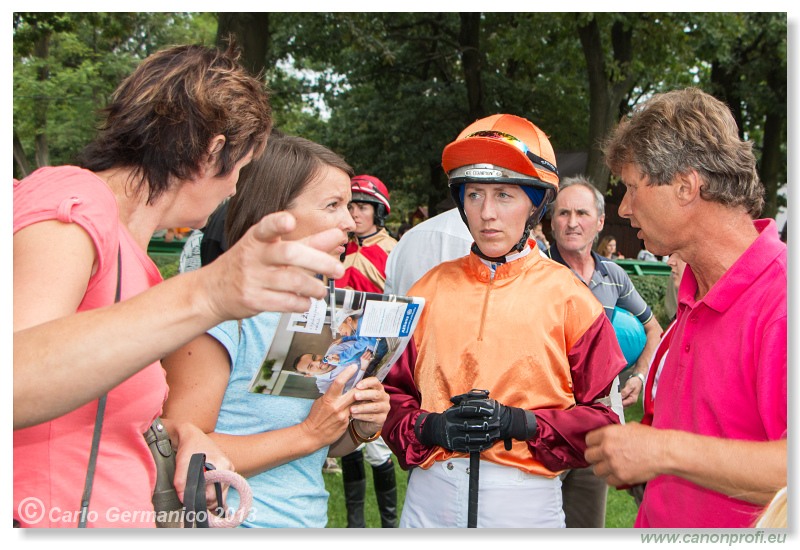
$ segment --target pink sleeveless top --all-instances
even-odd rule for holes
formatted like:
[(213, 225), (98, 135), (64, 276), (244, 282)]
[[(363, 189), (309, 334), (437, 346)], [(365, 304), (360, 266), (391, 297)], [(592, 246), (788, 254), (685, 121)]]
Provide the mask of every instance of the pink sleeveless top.
[[(101, 307), (113, 303), (117, 279), (117, 250), (122, 250), (121, 299), (125, 300), (159, 283), (162, 279), (155, 265), (119, 221), (116, 201), (106, 184), (92, 172), (71, 166), (41, 168), (23, 180), (14, 182), (14, 232), (41, 221), (50, 220), (79, 224), (93, 240), (98, 256), (98, 270), (90, 279), (79, 311)], [(155, 482), (155, 466), (142, 434), (160, 412), (167, 393), (165, 372), (157, 361), (145, 368), (109, 392), (89, 512), (89, 527), (153, 527), (151, 496)], [(54, 420), (14, 432), (14, 517), (25, 527), (76, 527), (85, 479), (97, 406), (97, 400)], [(64, 391), (54, 386), (52, 392)]]

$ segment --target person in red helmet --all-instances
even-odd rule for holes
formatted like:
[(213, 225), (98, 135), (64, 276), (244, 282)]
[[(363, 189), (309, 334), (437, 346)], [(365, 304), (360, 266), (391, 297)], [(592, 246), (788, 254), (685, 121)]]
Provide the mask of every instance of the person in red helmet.
[(559, 473), (566, 469), (586, 466), (584, 435), (595, 428), (621, 422), (607, 404), (611, 383), (626, 363), (602, 306), (568, 269), (540, 255), (530, 233), (558, 191), (559, 179), (554, 152), (545, 134), (527, 119), (503, 113), (475, 121), (444, 149), (442, 160), (452, 194), (474, 240), (470, 255), (435, 266), (409, 289), (408, 294), (425, 298), (426, 302), (411, 343), (383, 382), (390, 399), (390, 410), (382, 434), (404, 469), (411, 469), (400, 527), (466, 527), (473, 508), (469, 506), (470, 455), (480, 452), (476, 527), (564, 527)]
[(336, 281), (336, 288), (350, 288), (361, 291), (383, 293), (386, 275), (385, 270), (387, 256), (398, 242), (385, 229), (385, 221), (391, 210), (388, 189), (379, 178), (369, 175), (359, 175), (351, 179), (352, 199), (348, 207), (356, 226), (350, 235), (343, 260), (345, 265), (345, 275)]
[[(371, 175), (358, 175), (351, 179), (352, 200), (347, 207), (356, 226), (349, 237), (344, 256), (345, 275), (336, 281), (336, 288), (351, 288), (356, 290), (382, 294), (385, 286), (387, 256), (398, 242), (385, 229), (385, 221), (391, 210), (388, 189), (380, 179)], [(392, 528), (397, 526), (397, 511), (396, 478), (390, 450), (381, 437), (342, 457), (342, 469), (347, 515), (347, 526), (351, 528), (366, 527), (364, 516), (364, 506), (367, 482), (364, 465), (364, 455), (371, 466), (375, 491), (382, 528)]]

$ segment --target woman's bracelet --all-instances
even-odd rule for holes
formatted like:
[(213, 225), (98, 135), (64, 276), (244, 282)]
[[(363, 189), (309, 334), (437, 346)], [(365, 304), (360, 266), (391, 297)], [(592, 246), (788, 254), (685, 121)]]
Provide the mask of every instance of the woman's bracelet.
[(348, 428), (350, 435), (354, 442), (359, 443), (366, 443), (374, 441), (380, 437), (381, 431), (380, 429), (374, 434), (368, 437), (363, 437), (360, 435), (355, 427), (355, 419), (351, 418), (349, 422)]

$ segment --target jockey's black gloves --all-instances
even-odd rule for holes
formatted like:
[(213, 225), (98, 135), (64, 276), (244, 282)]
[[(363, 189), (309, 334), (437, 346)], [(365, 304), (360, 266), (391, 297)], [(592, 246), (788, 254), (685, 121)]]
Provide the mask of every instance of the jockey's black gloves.
[(425, 445), (432, 446), (437, 445), (450, 450), (468, 453), (482, 451), (492, 446), (496, 440), (500, 438), (500, 419), (496, 402), (487, 398), (489, 392), (474, 390), (466, 394), (462, 394), (451, 398), (453, 405), (442, 413), (424, 413), (419, 416), (415, 424), (415, 432), (418, 440)]
[(515, 407), (506, 406), (498, 403), (497, 406), (499, 410), (500, 438), (506, 441), (506, 448), (510, 448), (510, 440), (513, 439), (527, 441), (535, 437), (538, 430), (537, 420), (533, 412), (529, 410)]

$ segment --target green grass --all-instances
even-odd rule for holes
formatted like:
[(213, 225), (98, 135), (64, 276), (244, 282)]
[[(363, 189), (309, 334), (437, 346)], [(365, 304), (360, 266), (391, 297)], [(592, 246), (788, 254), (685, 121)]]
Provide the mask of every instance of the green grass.
[[(637, 510), (634, 500), (626, 491), (610, 487), (608, 494), (606, 517), (606, 528), (629, 528), (633, 526)], [(326, 488), (330, 494), (328, 506), (328, 528), (342, 528), (347, 526), (345, 499), (344, 501), (342, 473), (331, 474), (324, 474)], [(365, 463), (367, 482), (365, 509), (365, 521), (368, 528), (380, 528), (380, 520), (373, 485), (371, 468)], [(398, 490), (398, 519), (402, 510), (406, 489), (408, 473), (399, 468), (394, 458)], [(626, 421), (638, 421), (642, 415), (641, 401), (625, 410)]]
[[(606, 513), (606, 528), (628, 528), (633, 527), (634, 522), (637, 512), (637, 507), (632, 496), (624, 490), (618, 490), (609, 486)], [(637, 421), (641, 420), (643, 413), (641, 397), (637, 403), (625, 409), (625, 414), (626, 422)]]
[[(346, 508), (343, 490), (342, 473), (325, 473), (324, 476), (326, 488), (330, 494), (328, 505), (328, 528), (342, 528), (347, 527)], [(365, 521), (367, 528), (380, 528), (381, 526), (372, 478), (372, 469), (366, 461), (364, 463), (367, 480), (367, 485), (365, 501)], [(398, 522), (401, 513), (406, 491), (408, 473), (399, 467), (397, 460), (393, 458), (396, 476), (398, 499)]]
[(178, 272), (179, 256), (172, 254), (150, 254), (150, 257), (158, 268), (162, 276), (165, 280), (177, 274)]

